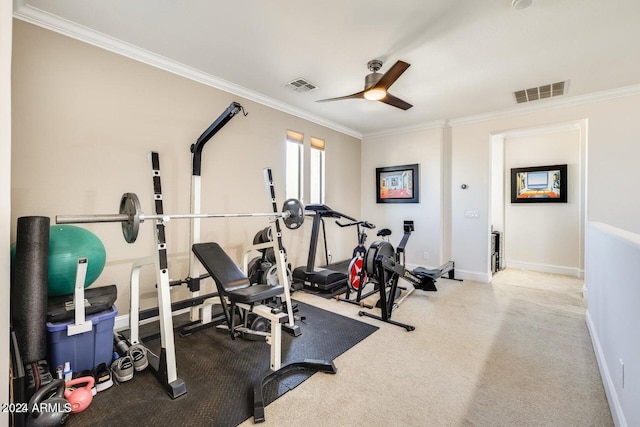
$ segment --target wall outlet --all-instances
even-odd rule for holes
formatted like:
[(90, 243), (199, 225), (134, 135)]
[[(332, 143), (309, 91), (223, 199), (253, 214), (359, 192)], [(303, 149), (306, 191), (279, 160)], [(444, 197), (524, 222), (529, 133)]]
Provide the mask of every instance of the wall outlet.
[(425, 251), (423, 254), (423, 259), (425, 260), (429, 260), (429, 253)]

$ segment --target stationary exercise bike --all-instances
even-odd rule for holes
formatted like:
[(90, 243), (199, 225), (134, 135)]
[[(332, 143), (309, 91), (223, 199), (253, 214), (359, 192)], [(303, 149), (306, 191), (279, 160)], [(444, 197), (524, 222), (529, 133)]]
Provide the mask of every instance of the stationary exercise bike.
[[(366, 253), (365, 243), (367, 235), (364, 229), (373, 229), (377, 226), (366, 221), (356, 221), (345, 224), (336, 221), (337, 226), (343, 227), (357, 226), (358, 244), (354, 249), (352, 255), (352, 259), (349, 265), (347, 272), (348, 277), (345, 297), (336, 296), (336, 300), (343, 301), (369, 308), (374, 308), (361, 302), (363, 299), (377, 292), (377, 288), (363, 295), (363, 289), (367, 283), (366, 271), (364, 267), (364, 260)], [(356, 293), (356, 298), (352, 300), (351, 295), (352, 291)]]
[[(438, 269), (430, 270), (420, 267), (410, 271), (405, 268), (405, 248), (414, 226), (413, 221), (404, 221), (404, 235), (396, 251), (388, 240), (380, 240), (372, 243), (365, 255), (365, 268), (368, 279), (376, 283), (380, 298), (376, 306), (382, 310), (380, 316), (362, 311), (358, 312), (359, 316), (365, 316), (373, 318), (402, 327), (409, 331), (415, 330), (414, 326), (398, 322), (391, 319), (393, 310), (416, 289), (427, 291), (437, 291), (434, 280), (448, 272), (450, 279), (454, 279), (454, 262), (450, 261)], [(397, 286), (400, 277), (414, 285), (400, 300), (395, 301), (406, 288)], [(387, 236), (391, 233), (379, 233)]]

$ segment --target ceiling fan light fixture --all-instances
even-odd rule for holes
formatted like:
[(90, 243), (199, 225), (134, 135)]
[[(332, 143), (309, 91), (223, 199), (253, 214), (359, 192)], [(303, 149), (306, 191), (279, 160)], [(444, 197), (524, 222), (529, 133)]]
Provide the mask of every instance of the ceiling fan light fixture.
[(385, 90), (383, 89), (371, 89), (364, 92), (364, 97), (369, 100), (378, 101), (384, 98), (387, 94)]

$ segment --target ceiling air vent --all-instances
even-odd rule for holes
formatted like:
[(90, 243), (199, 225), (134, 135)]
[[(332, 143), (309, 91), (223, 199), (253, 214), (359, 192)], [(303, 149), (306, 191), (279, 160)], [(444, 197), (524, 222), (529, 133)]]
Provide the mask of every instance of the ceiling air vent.
[(556, 83), (543, 85), (538, 87), (531, 88), (514, 92), (515, 98), (518, 104), (557, 96), (565, 94), (566, 82), (562, 81)]
[(290, 88), (299, 93), (304, 93), (318, 88), (317, 86), (307, 80), (303, 78), (298, 78), (283, 85)]

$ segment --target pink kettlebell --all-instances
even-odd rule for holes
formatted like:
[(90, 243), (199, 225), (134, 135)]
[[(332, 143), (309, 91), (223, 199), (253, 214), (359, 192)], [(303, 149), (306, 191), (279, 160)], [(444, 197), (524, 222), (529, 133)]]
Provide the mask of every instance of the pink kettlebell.
[[(64, 394), (65, 399), (71, 404), (71, 413), (78, 413), (83, 411), (91, 404), (93, 396), (91, 389), (93, 388), (95, 380), (92, 376), (87, 376), (85, 377), (80, 377), (67, 382)], [(82, 384), (87, 384), (82, 387), (77, 387), (73, 389), (69, 388), (75, 386)]]

